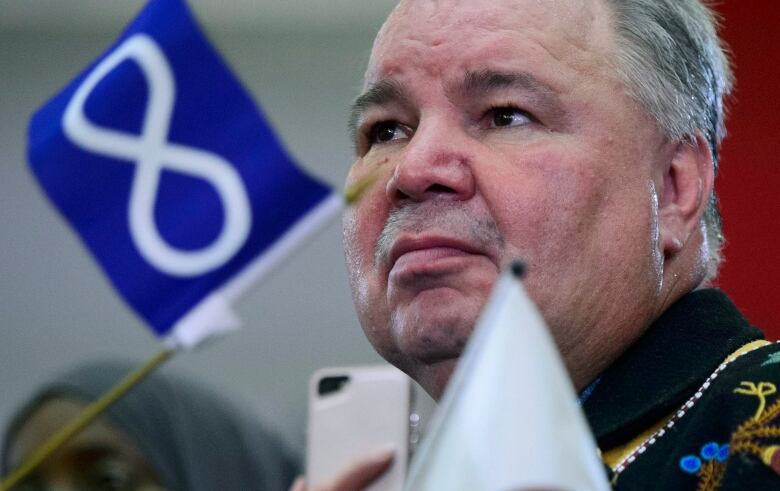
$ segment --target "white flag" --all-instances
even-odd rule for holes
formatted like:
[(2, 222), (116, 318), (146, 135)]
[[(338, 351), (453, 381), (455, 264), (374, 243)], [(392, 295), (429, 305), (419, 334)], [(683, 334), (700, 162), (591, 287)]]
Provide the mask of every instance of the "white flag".
[(501, 491), (535, 489), (576, 491), (609, 490), (610, 486), (593, 437), (578, 402), (575, 390), (551, 336), (540, 314), (517, 279), (507, 271), (498, 281), (445, 393), (426, 437), (413, 461), (405, 489), (412, 491)]

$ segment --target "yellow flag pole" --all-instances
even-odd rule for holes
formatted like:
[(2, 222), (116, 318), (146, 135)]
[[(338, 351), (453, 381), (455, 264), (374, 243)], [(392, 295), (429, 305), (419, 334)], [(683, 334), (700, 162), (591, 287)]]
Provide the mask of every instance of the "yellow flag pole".
[(16, 469), (0, 483), (0, 491), (8, 491), (20, 482), (39, 466), (47, 458), (96, 419), (112, 405), (131, 389), (146, 378), (150, 373), (161, 365), (173, 355), (174, 351), (168, 349), (164, 349), (124, 378), (120, 382), (110, 389), (97, 400), (90, 404), (75, 418), (60, 430), (49, 438), (28, 458)]
[(358, 179), (344, 190), (344, 199), (348, 205), (352, 205), (358, 201), (366, 190), (377, 181), (379, 172), (378, 168), (374, 168), (374, 169)]

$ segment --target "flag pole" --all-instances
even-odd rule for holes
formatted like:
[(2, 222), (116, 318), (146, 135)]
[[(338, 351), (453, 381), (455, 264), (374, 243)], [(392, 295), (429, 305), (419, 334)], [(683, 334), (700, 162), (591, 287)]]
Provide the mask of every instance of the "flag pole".
[(377, 181), (379, 173), (379, 168), (377, 167), (360, 177), (343, 191), (343, 196), (347, 205), (353, 205), (359, 200), (367, 189)]
[(49, 438), (28, 458), (16, 469), (0, 482), (0, 491), (9, 491), (26, 477), (53, 453), (84, 429), (131, 389), (141, 382), (153, 371), (164, 363), (174, 354), (173, 350), (163, 349), (124, 378), (100, 397), (82, 410), (80, 414), (60, 430)]

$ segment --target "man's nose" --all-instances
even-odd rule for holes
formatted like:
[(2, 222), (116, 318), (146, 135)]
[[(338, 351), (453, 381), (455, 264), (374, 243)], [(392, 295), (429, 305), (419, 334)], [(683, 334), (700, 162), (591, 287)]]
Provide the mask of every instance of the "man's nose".
[(441, 123), (434, 123), (426, 126), (420, 125), (398, 161), (386, 189), (389, 200), (396, 205), (401, 205), (405, 200), (418, 202), (436, 198), (444, 198), (456, 200), (467, 200), (474, 195), (476, 186), (472, 168), (474, 156), (468, 136), (461, 129)]

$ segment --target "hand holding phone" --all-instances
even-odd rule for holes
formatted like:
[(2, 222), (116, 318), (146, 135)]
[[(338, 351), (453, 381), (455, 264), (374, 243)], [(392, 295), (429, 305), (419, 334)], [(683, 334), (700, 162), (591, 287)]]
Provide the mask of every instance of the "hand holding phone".
[(328, 482), (320, 482), (308, 487), (303, 477), (299, 477), (291, 487), (289, 491), (352, 491), (368, 489), (371, 484), (376, 480), (392, 465), (394, 452), (385, 452), (383, 451), (359, 460), (346, 469), (334, 476)]
[[(319, 369), (310, 380), (307, 455), (307, 481), (314, 484), (331, 482), (326, 487), (310, 489), (355, 489), (355, 482), (372, 482), (366, 489), (372, 491), (401, 491), (405, 476), (408, 456), (411, 385), (408, 376), (390, 365)], [(388, 453), (392, 449), (392, 460), (387, 471), (381, 474), (389, 462)], [(349, 481), (350, 486), (338, 487), (343, 481)], [(373, 481), (376, 474), (382, 475)]]

